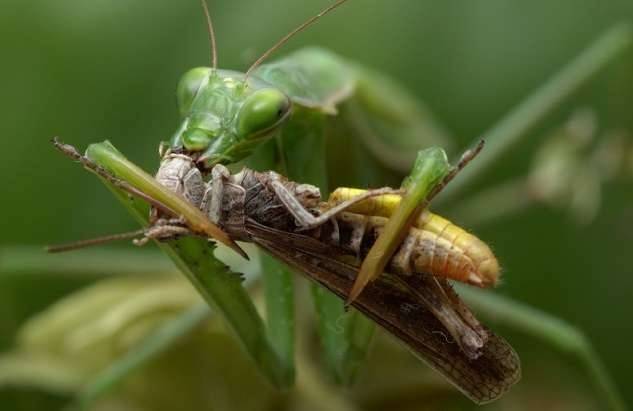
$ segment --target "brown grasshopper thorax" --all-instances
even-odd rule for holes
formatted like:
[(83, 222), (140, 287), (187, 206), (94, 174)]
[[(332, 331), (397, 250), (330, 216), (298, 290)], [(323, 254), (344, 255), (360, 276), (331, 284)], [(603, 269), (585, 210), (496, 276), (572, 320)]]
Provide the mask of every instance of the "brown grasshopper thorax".
[(158, 171), (155, 177), (157, 181), (168, 188), (172, 191), (182, 195), (187, 200), (197, 207), (200, 207), (204, 194), (205, 188), (205, 183), (201, 173), (196, 166), (194, 161), (191, 157), (184, 154), (176, 154), (172, 153), (166, 155), (162, 160)]
[[(273, 182), (281, 183), (299, 202), (302, 207), (315, 215), (319, 213), (318, 209), (321, 199), (319, 188), (311, 185), (293, 182), (273, 171), (259, 172), (246, 168), (235, 174), (231, 174), (227, 168), (218, 164), (212, 169), (210, 182), (205, 181), (193, 158), (186, 155), (169, 153), (163, 157), (155, 179), (171, 190), (181, 195), (204, 212), (213, 221), (237, 239), (245, 239), (246, 231), (244, 225), (247, 218), (271, 228), (286, 231), (295, 231), (298, 227), (290, 210), (280, 200), (273, 187)], [(154, 218), (156, 212), (152, 210)]]
[[(236, 184), (244, 190), (244, 194), (242, 206), (246, 218), (250, 218), (260, 224), (283, 231), (295, 231), (298, 227), (289, 209), (281, 202), (272, 185), (274, 181), (280, 182), (299, 202), (303, 208), (310, 211), (316, 215), (318, 211), (317, 207), (321, 200), (320, 190), (315, 186), (293, 182), (273, 171), (259, 172), (244, 167), (242, 171), (228, 178), (229, 184)], [(236, 211), (229, 207), (228, 199), (223, 199), (227, 217)]]

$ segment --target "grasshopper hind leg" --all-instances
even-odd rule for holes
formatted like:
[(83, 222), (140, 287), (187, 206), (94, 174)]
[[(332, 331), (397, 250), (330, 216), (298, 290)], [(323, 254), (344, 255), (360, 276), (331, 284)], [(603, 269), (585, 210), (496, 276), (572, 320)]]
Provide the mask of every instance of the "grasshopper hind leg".
[(315, 216), (307, 210), (290, 189), (281, 180), (275, 179), (270, 183), (277, 197), (286, 208), (293, 216), (299, 226), (298, 231), (305, 231), (310, 230), (322, 225), (350, 207), (366, 199), (387, 194), (393, 194), (402, 193), (400, 189), (385, 188), (372, 190), (368, 190), (360, 195), (345, 201), (333, 207), (328, 209), (317, 216)]
[(213, 167), (211, 174), (211, 182), (206, 186), (200, 207), (213, 223), (219, 224), (222, 216), (222, 202), (225, 192), (225, 183), (230, 179), (231, 175), (228, 169), (220, 164)]

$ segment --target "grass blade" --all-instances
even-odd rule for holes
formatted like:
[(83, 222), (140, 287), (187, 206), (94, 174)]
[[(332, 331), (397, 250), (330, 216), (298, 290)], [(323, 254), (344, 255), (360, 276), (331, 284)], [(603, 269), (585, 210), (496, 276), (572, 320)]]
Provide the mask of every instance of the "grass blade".
[(170, 347), (177, 340), (191, 331), (205, 319), (209, 317), (210, 311), (208, 306), (201, 304), (193, 307), (176, 318), (164, 324), (154, 332), (142, 340), (137, 347), (131, 350), (122, 357), (113, 363), (86, 384), (75, 400), (76, 407), (82, 410), (90, 408), (94, 401), (111, 390), (129, 374), (160, 354)]
[(350, 385), (354, 382), (359, 370), (364, 363), (375, 329), (375, 323), (368, 319), (355, 309), (346, 310), (343, 301), (338, 297), (320, 285), (311, 284), (311, 292), (315, 307), (318, 331), (327, 367), (336, 382), (345, 385)]
[(268, 254), (262, 253), (260, 257), (266, 305), (266, 315), (268, 334), (271, 343), (276, 350), (285, 368), (285, 374), (289, 380), (288, 386), (295, 380), (295, 363), (294, 359), (295, 347), (295, 331), (293, 274), (291, 270), (278, 260)]
[(0, 276), (13, 276), (33, 274), (70, 277), (87, 278), (94, 276), (159, 274), (175, 272), (173, 266), (161, 253), (150, 250), (133, 250), (90, 248), (74, 251), (70, 259), (68, 255), (56, 254), (47, 254), (43, 247), (31, 246), (2, 246), (0, 250)]
[(522, 138), (560, 104), (611, 62), (630, 45), (633, 39), (633, 31), (629, 24), (622, 23), (608, 30), (578, 56), (570, 62), (492, 127), (482, 134), (486, 141), (486, 148), (475, 162), (462, 172), (460, 176), (450, 185), (446, 189), (438, 199), (438, 203), (446, 203), (452, 200), (467, 187), (480, 175), (488, 169), (502, 156), (520, 142)]
[(623, 400), (619, 393), (615, 384), (598, 355), (594, 350), (588, 338), (578, 329), (567, 323), (540, 310), (507, 298), (487, 292), (466, 287), (459, 287), (459, 293), (475, 310), (491, 318), (498, 324), (519, 330), (537, 339), (541, 340), (547, 345), (574, 356), (586, 370), (596, 388), (609, 406), (611, 411), (623, 411), (627, 409)]

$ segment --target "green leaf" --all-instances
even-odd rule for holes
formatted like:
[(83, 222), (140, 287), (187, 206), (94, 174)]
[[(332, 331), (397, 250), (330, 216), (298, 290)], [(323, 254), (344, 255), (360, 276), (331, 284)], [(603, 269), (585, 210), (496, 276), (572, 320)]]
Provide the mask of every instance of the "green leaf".
[(184, 312), (178, 317), (163, 324), (155, 331), (146, 337), (133, 349), (111, 364), (104, 370), (90, 380), (82, 389), (76, 399), (77, 406), (81, 409), (88, 409), (95, 400), (108, 392), (127, 376), (153, 358), (159, 355), (174, 344), (177, 340), (190, 332), (204, 320), (209, 317), (210, 311), (208, 305), (197, 305)]
[(281, 262), (268, 254), (262, 253), (260, 257), (266, 307), (266, 317), (269, 339), (283, 362), (289, 379), (294, 381), (295, 367), (295, 329), (293, 272)]
[(2, 246), (0, 250), (0, 350), (11, 345), (14, 335), (18, 328), (27, 318), (44, 309), (64, 295), (104, 277), (115, 275), (137, 275), (170, 273), (174, 271), (173, 266), (168, 260), (157, 252), (149, 250), (111, 250), (94, 248), (74, 251), (72, 255), (62, 254), (47, 254), (43, 247), (29, 246)]

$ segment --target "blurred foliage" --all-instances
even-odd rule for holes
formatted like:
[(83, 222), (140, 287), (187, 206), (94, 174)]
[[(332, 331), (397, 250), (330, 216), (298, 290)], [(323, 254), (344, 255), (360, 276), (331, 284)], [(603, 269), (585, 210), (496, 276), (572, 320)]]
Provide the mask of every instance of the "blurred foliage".
[[(127, 213), (95, 179), (58, 155), (47, 141), (56, 134), (79, 146), (108, 138), (146, 170), (156, 169), (158, 142), (169, 137), (179, 120), (174, 96), (177, 78), (190, 67), (208, 64), (208, 44), (199, 3), (161, 0), (146, 2), (60, 0), (56, 2), (1, 0), (0, 34), (2, 94), (0, 123), (3, 179), (1, 245), (55, 243), (133, 228)], [(614, 23), (633, 16), (633, 3), (627, 0), (474, 1), (354, 0), (290, 43), (285, 52), (311, 43), (326, 47), (394, 76), (428, 104), (462, 145), (467, 144), (581, 50), (588, 42)], [(615, 177), (602, 186), (601, 207), (589, 225), (578, 225), (564, 209), (536, 206), (477, 227), (478, 235), (492, 244), (504, 267), (505, 281), (498, 291), (568, 320), (588, 334), (630, 404), (633, 394), (626, 386), (632, 364), (627, 345), (633, 334), (628, 317), (632, 309), (633, 263), (629, 247), (633, 242), (633, 192), (630, 180)], [(543, 139), (561, 126), (578, 107), (590, 107), (601, 135), (612, 130), (633, 131), (633, 52), (629, 52), (557, 110), (518, 148), (508, 155), (471, 189), (478, 191), (527, 172)], [(328, 2), (319, 0), (297, 2), (232, 0), (210, 2), (218, 35), (220, 66), (242, 69), (278, 38)], [(511, 330), (499, 330), (519, 349), (525, 369), (524, 382), (515, 388), (518, 401), (505, 400), (486, 409), (582, 409), (592, 409), (586, 379), (569, 362)], [(3, 349), (11, 340), (11, 334), (25, 318), (69, 291), (91, 282), (98, 274), (57, 278), (34, 276), (36, 270), (17, 281), (0, 276), (0, 326)], [(26, 409), (38, 398), (28, 393), (0, 398)], [(433, 404), (416, 390), (402, 390), (401, 402)], [(406, 356), (402, 363), (424, 368)], [(60, 401), (54, 392), (45, 401)]]

